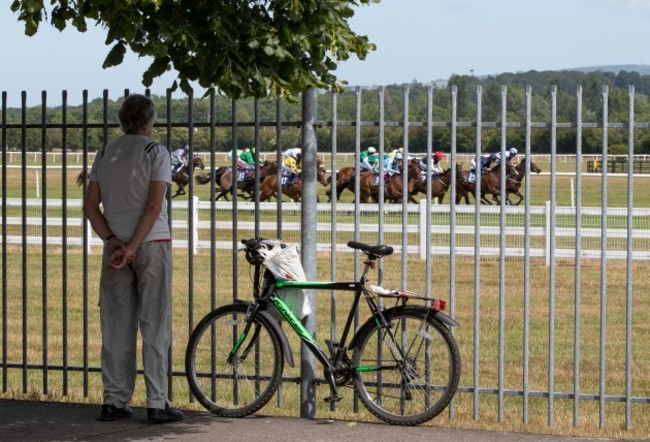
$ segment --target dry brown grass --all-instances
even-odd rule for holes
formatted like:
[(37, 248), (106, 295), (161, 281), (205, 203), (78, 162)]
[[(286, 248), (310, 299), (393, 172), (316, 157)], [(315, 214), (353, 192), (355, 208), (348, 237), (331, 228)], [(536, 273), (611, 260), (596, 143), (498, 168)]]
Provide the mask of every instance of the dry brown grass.
[[(474, 324), (474, 261), (460, 258), (455, 268), (454, 317), (462, 325), (454, 331), (461, 350), (463, 364), (462, 387), (473, 387), (474, 345), (474, 326), (479, 328), (479, 388), (498, 389), (500, 317), (502, 311), (504, 359), (502, 388), (521, 391), (523, 383), (524, 286), (522, 261), (510, 260), (506, 263), (505, 292), (499, 293), (498, 261), (480, 262), (479, 323)], [(455, 418), (449, 419), (446, 412), (429, 424), (469, 428), (571, 435), (644, 439), (650, 432), (650, 415), (646, 405), (632, 405), (632, 431), (624, 431), (624, 403), (606, 402), (605, 430), (598, 428), (598, 401), (584, 400), (580, 401), (580, 424), (573, 428), (573, 400), (559, 399), (554, 400), (553, 426), (548, 425), (548, 399), (535, 397), (529, 399), (528, 424), (523, 423), (523, 400), (521, 396), (506, 395), (503, 402), (503, 422), (498, 421), (499, 412), (496, 394), (480, 394), (480, 418), (474, 421), (472, 393), (459, 393), (454, 402)], [(6, 329), (8, 363), (21, 364), (23, 360), (22, 317), (26, 314), (28, 331), (26, 363), (41, 366), (45, 348), (50, 366), (61, 366), (63, 359), (63, 294), (60, 250), (50, 250), (47, 265), (47, 290), (42, 289), (42, 261), (38, 247), (27, 254), (25, 304), (23, 296), (20, 250), (12, 248), (8, 258)], [(88, 355), (90, 367), (99, 367), (100, 336), (97, 301), (99, 252), (92, 253), (88, 259), (88, 294), (83, 291), (82, 254), (72, 248), (68, 251), (67, 324), (68, 365), (83, 366), (83, 305), (88, 304)], [(175, 249), (173, 369), (180, 374), (184, 368), (184, 348), (189, 336), (188, 320), (191, 314), (195, 323), (210, 310), (211, 275), (209, 253), (205, 251), (193, 257), (194, 283), (190, 291), (187, 254)], [(549, 269), (541, 262), (532, 262), (529, 284), (529, 362), (528, 389), (532, 392), (547, 392), (549, 369)], [(607, 395), (625, 395), (625, 268), (620, 264), (611, 264), (607, 266), (605, 379)], [(555, 267), (554, 391), (573, 393), (575, 267), (570, 264)], [(600, 361), (600, 264), (584, 263), (581, 282), (580, 391), (586, 394), (598, 394)], [(60, 400), (100, 403), (101, 381), (98, 373), (90, 373), (88, 397), (83, 394), (84, 373), (70, 371), (68, 396), (63, 395), (62, 371), (53, 367), (48, 371), (48, 392), (43, 394), (43, 372), (39, 369), (28, 370), (26, 395), (22, 389), (22, 369), (8, 369), (8, 391), (0, 397)], [(650, 374), (647, 369), (650, 351), (644, 341), (649, 334), (650, 299), (643, 294), (650, 281), (649, 264), (639, 263), (633, 268), (632, 393), (635, 397), (650, 397)], [(317, 294), (318, 326), (316, 337), (321, 342), (329, 336), (332, 308), (336, 311), (337, 331), (341, 330), (351, 298), (346, 291), (333, 296), (327, 291)], [(229, 252), (217, 251), (215, 269), (217, 305), (228, 303), (233, 299), (233, 259)], [(317, 390), (317, 416), (347, 419), (374, 420), (363, 410), (352, 415), (352, 390), (345, 390), (346, 397), (333, 412), (321, 399), (328, 394), (325, 387)], [(288, 382), (281, 391), (282, 407), (275, 399), (264, 409), (264, 413), (298, 416), (299, 412), (299, 387)], [(433, 258), (432, 273), (433, 295), (450, 300), (449, 265), (447, 257)], [(406, 276), (409, 290), (424, 291), (425, 262), (409, 256)], [(401, 256), (385, 258), (383, 286), (399, 287), (402, 281)], [(248, 263), (239, 255), (239, 276), (236, 280), (241, 298), (249, 298), (251, 284)], [(184, 408), (200, 408), (190, 402), (184, 377), (174, 378), (174, 397), (176, 404)], [(337, 261), (338, 280), (353, 280), (353, 254), (338, 254)], [(317, 280), (330, 280), (329, 254), (319, 254)], [(134, 405), (144, 405), (144, 384), (139, 381)], [(295, 355), (299, 355), (299, 342), (295, 336), (290, 336)], [(299, 377), (299, 368), (287, 368), (285, 376)], [(47, 346), (43, 342), (44, 323), (47, 327)], [(44, 302), (47, 306), (46, 323), (43, 314)], [(190, 292), (194, 304), (190, 308)]]

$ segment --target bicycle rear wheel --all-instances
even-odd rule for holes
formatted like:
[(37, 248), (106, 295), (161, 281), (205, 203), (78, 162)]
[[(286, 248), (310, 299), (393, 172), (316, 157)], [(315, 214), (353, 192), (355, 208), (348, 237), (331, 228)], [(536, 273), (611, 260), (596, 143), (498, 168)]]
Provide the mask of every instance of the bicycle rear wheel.
[(460, 355), (456, 342), (447, 327), (431, 316), (425, 316), (432, 311), (423, 307), (407, 306), (387, 310), (383, 313), (390, 326), (388, 332), (378, 326), (374, 318), (370, 318), (360, 329), (355, 339), (354, 364), (357, 369), (355, 385), (358, 395), (365, 407), (373, 414), (388, 423), (400, 425), (417, 425), (433, 418), (445, 409), (453, 397), (458, 387), (460, 376)]
[[(247, 307), (243, 305), (229, 305), (214, 310), (201, 320), (194, 330), (189, 340), (186, 352), (186, 373), (190, 389), (200, 403), (209, 411), (217, 415), (227, 417), (242, 417), (256, 412), (270, 400), (278, 387), (283, 371), (283, 350), (278, 336), (265, 317), (257, 315), (249, 332), (244, 334)], [(231, 355), (233, 348), (238, 349)]]

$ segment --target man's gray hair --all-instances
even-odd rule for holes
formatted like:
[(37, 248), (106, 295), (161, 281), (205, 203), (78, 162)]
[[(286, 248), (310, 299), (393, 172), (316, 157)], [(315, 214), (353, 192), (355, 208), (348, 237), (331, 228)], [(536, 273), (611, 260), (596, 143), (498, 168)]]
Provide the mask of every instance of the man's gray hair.
[(142, 134), (153, 128), (156, 117), (155, 105), (151, 99), (143, 95), (133, 94), (126, 98), (118, 111), (118, 115), (123, 132), (127, 134)]

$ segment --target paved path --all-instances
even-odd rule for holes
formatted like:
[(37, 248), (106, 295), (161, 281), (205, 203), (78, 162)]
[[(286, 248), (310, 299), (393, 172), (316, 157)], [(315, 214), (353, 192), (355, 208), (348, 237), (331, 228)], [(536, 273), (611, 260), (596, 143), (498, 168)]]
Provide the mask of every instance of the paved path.
[(146, 421), (146, 410), (139, 408), (134, 409), (134, 415), (130, 418), (112, 422), (102, 422), (97, 419), (101, 407), (95, 405), (22, 401), (0, 400), (0, 441), (156, 441), (160, 440), (191, 441), (231, 441), (254, 442), (297, 441), (320, 442), (328, 441), (347, 442), (380, 442), (384, 441), (399, 442), (497, 442), (558, 442), (615, 441), (611, 439), (592, 439), (537, 435), (520, 433), (507, 433), (428, 427), (400, 427), (377, 423), (363, 423), (340, 421), (258, 416), (241, 419), (227, 419), (200, 412), (188, 412), (182, 422), (150, 426)]

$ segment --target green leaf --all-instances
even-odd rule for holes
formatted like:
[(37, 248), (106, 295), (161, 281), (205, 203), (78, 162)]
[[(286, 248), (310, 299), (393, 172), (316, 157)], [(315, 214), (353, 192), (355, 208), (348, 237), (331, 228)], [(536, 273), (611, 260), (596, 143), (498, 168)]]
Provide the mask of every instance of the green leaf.
[(122, 63), (126, 50), (124, 43), (120, 42), (114, 45), (105, 59), (102, 67), (105, 69), (109, 67), (116, 66), (120, 65)]

